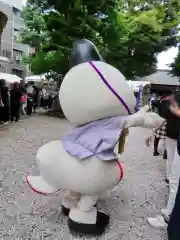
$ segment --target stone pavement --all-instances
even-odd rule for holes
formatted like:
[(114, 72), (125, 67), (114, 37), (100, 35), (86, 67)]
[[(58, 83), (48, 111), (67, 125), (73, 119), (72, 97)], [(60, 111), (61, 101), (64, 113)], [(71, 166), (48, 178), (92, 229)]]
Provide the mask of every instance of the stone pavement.
[[(67, 224), (67, 220), (64, 216), (60, 215), (57, 221), (58, 212), (61, 202), (61, 195), (44, 197), (33, 193), (26, 184), (26, 175), (29, 173), (34, 174), (38, 171), (35, 155), (38, 148), (45, 143), (51, 140), (59, 138), (71, 128), (67, 121), (56, 118), (41, 116), (34, 116), (23, 122), (11, 124), (7, 127), (0, 127), (0, 206), (0, 239), (7, 240), (37, 240), (45, 239), (50, 240), (58, 240), (87, 239), (85, 238), (76, 238), (69, 235)], [(125, 167), (125, 174), (124, 181), (114, 189), (103, 196), (98, 205), (102, 209), (111, 214), (111, 223), (105, 235), (99, 238), (88, 238), (92, 240), (98, 239), (101, 240), (164, 240), (166, 235), (164, 231), (151, 228), (147, 223), (147, 216), (153, 216), (159, 213), (161, 208), (165, 206), (167, 189), (163, 181), (165, 161), (159, 157), (152, 157), (152, 150), (144, 147), (144, 137), (148, 134), (148, 130), (138, 129), (132, 129), (129, 135), (126, 147), (126, 151), (122, 157)]]

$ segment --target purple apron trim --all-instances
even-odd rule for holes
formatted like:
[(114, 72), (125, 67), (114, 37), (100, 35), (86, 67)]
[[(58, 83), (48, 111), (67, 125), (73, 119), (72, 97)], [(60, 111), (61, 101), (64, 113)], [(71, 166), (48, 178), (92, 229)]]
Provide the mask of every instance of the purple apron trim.
[(118, 158), (114, 150), (117, 143), (123, 132), (122, 125), (124, 121), (128, 116), (126, 117), (116, 117), (104, 119), (92, 122), (83, 126), (74, 128), (71, 133), (65, 136), (61, 139), (64, 148), (66, 152), (75, 157), (82, 160), (94, 155), (100, 159), (100, 160), (107, 161), (113, 160)]
[(131, 112), (128, 106), (121, 96), (117, 93), (107, 81), (97, 67), (90, 61), (89, 62), (89, 63), (100, 77), (102, 80), (113, 94), (118, 98), (127, 111), (130, 116)]

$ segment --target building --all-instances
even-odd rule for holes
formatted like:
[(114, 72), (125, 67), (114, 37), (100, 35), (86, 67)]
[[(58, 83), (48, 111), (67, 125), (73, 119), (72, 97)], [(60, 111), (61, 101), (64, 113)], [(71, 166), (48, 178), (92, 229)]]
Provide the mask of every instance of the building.
[(179, 78), (174, 76), (172, 76), (171, 72), (170, 74), (170, 70), (166, 69), (158, 69), (156, 72), (150, 75), (143, 78), (143, 81), (147, 81), (151, 83), (151, 90), (154, 92), (160, 92), (162, 93), (170, 90), (167, 89), (175, 89), (180, 86)]
[(165, 69), (166, 70), (160, 69), (159, 68), (156, 72), (142, 79), (145, 81), (149, 81), (152, 84), (160, 85), (173, 86), (178, 86), (180, 84), (179, 82), (179, 78), (178, 78), (174, 76), (173, 77), (169, 70)]
[(1, 30), (0, 49), (0, 72), (12, 74), (14, 74), (20, 77), (25, 77), (29, 75), (30, 73), (28, 66), (22, 64), (21, 60), (24, 55), (28, 56), (30, 52), (30, 47), (27, 45), (23, 44), (19, 42), (20, 38), (20, 30), (24, 28), (25, 26), (22, 18), (21, 17), (21, 13), (23, 5), (22, 4), (22, 0), (0, 0), (0, 12), (1, 10), (0, 17), (0, 27), (4, 22), (4, 28), (1, 27), (0, 32)]

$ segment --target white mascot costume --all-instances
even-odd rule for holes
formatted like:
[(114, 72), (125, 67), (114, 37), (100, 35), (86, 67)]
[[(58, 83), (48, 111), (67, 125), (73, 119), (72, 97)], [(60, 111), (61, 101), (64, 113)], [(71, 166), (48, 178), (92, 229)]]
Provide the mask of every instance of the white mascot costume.
[[(59, 96), (62, 109), (67, 119), (75, 126), (70, 133), (60, 140), (55, 140), (46, 144), (39, 149), (36, 156), (40, 170), (40, 176), (28, 176), (27, 181), (33, 190), (42, 194), (50, 194), (62, 189), (68, 191), (62, 202), (62, 212), (68, 216), (68, 224), (70, 231), (81, 234), (99, 235), (104, 232), (109, 222), (109, 216), (106, 214), (97, 210), (96, 204), (99, 196), (106, 191), (111, 189), (121, 181), (123, 174), (122, 166), (114, 149), (120, 138), (124, 128), (139, 126), (152, 128), (160, 125), (164, 120), (154, 113), (147, 113), (147, 107), (134, 114), (136, 100), (132, 91), (121, 72), (112, 66), (102, 61), (90, 61), (88, 59), (70, 69), (64, 78), (59, 92)], [(95, 48), (92, 44), (86, 40), (81, 40), (91, 45), (91, 47)]]

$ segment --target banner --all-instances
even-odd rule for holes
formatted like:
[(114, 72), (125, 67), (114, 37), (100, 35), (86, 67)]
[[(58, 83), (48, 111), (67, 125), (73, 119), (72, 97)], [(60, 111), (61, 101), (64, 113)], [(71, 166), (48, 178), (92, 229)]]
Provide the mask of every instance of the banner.
[(138, 93), (137, 98), (135, 110), (136, 112), (139, 111), (142, 105), (143, 97), (143, 85), (141, 85), (140, 84)]

